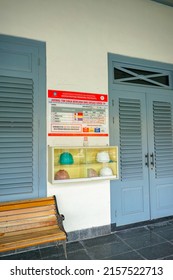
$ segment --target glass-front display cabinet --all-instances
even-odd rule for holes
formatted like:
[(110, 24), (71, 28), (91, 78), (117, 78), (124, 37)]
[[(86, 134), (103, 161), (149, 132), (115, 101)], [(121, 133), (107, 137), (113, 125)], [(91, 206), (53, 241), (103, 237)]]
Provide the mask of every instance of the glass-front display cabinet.
[(106, 179), (113, 180), (118, 179), (118, 150), (117, 146), (85, 147), (54, 147), (48, 146), (48, 178), (50, 183), (54, 184), (61, 183), (78, 181), (101, 180)]

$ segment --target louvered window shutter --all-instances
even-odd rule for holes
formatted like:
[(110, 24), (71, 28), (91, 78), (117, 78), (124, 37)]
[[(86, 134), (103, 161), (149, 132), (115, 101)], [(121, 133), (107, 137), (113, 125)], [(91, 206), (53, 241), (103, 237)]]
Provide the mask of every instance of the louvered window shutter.
[(120, 138), (120, 167), (121, 179), (122, 181), (127, 180), (139, 180), (143, 178), (142, 154), (142, 139), (141, 116), (141, 107), (140, 100), (136, 99), (129, 99), (119, 98), (119, 116)]
[(153, 113), (154, 135), (154, 143), (155, 165), (155, 174), (156, 178), (165, 178), (172, 177), (173, 175), (173, 140), (172, 119), (172, 113), (171, 104), (168, 102), (164, 102), (154, 101), (153, 104)]
[(0, 195), (11, 195), (32, 192), (33, 180), (33, 172), (32, 168), (33, 164), (33, 81), (30, 79), (0, 76)]

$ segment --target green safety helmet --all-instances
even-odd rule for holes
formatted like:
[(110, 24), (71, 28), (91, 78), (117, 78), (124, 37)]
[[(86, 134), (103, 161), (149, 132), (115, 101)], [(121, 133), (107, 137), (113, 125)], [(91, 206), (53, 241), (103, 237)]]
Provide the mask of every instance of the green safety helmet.
[(65, 165), (68, 164), (66, 165), (70, 164), (73, 164), (74, 162), (72, 154), (68, 152), (63, 152), (60, 156), (59, 163), (60, 161), (60, 164)]

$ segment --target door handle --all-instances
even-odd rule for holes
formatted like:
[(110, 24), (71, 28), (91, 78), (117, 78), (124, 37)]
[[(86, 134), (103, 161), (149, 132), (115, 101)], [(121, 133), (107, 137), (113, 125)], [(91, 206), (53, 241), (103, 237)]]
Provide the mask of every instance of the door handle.
[(150, 156), (150, 162), (151, 168), (154, 168), (154, 153), (151, 153)]
[(146, 154), (145, 155), (145, 166), (149, 167), (149, 157), (148, 153)]

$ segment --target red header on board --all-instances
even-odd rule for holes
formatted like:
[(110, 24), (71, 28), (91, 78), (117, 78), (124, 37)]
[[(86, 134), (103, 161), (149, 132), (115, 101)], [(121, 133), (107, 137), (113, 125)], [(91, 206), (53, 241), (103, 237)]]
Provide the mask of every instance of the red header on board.
[(107, 137), (108, 135), (108, 133), (103, 134), (105, 133), (95, 134), (97, 133), (93, 134), (95, 133), (88, 134), (90, 133), (87, 134), (83, 133), (76, 134), (72, 133), (67, 134), (69, 133), (48, 133), (48, 136), (83, 136), (81, 137), (88, 136), (86, 137), (92, 136), (97, 137), (97, 136), (101, 137), (99, 136), (104, 137), (102, 136)]
[(54, 90), (48, 90), (48, 98), (52, 98), (50, 99), (56, 98), (54, 99), (59, 98), (67, 99), (82, 100), (99, 102), (107, 102), (108, 100), (108, 95), (106, 94), (97, 94), (93, 93), (77, 92), (70, 91)]

